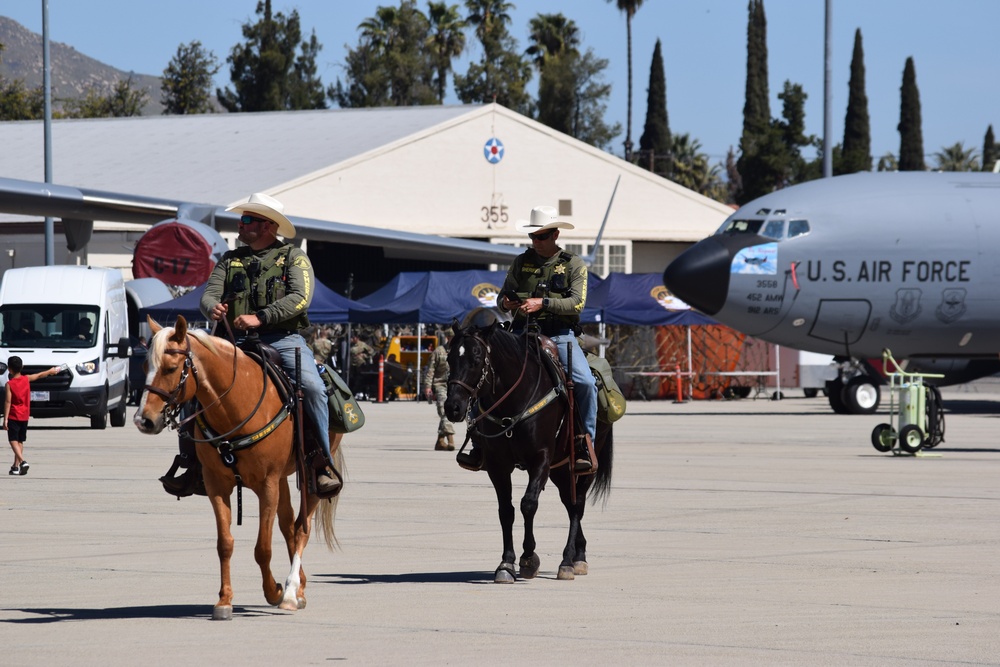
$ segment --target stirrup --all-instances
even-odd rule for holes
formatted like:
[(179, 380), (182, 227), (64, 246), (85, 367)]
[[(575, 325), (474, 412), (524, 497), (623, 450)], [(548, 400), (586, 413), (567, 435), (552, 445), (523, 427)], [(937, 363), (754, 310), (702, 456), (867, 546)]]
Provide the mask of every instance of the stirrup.
[(597, 467), (592, 442), (588, 434), (580, 435), (575, 438), (574, 456), (573, 465), (574, 472), (582, 474), (588, 474), (596, 472)]
[(164, 489), (168, 494), (176, 496), (178, 499), (193, 495), (207, 496), (200, 465), (191, 465), (180, 475), (172, 477), (172, 472), (176, 471), (176, 463), (167, 474), (159, 478)]
[(456, 460), (461, 468), (475, 472), (483, 469), (485, 462), (485, 454), (480, 447), (473, 446), (469, 452), (461, 451), (456, 456)]

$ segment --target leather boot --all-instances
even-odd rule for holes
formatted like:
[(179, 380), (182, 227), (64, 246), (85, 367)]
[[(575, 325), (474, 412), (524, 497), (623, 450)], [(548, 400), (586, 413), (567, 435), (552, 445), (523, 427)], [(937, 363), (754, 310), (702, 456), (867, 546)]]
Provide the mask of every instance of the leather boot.
[(446, 447), (448, 451), (455, 451), (454, 438), (454, 434), (449, 434), (445, 437), (447, 437), (447, 447)]
[(574, 456), (574, 471), (578, 473), (591, 473), (596, 472), (597, 468), (592, 441), (588, 432), (584, 434), (576, 436)]
[[(168, 494), (176, 496), (178, 499), (192, 495), (207, 495), (204, 484), (200, 462), (195, 458), (191, 459), (179, 454), (175, 458), (173, 464), (166, 474), (159, 479), (164, 489)], [(179, 467), (187, 468), (182, 474), (174, 476)]]
[(318, 470), (316, 480), (317, 495), (322, 498), (331, 498), (339, 494), (342, 487), (342, 483), (329, 467), (322, 470)]
[(434, 449), (437, 451), (447, 450), (448, 449), (446, 441), (444, 436), (440, 435), (437, 438), (436, 443)]

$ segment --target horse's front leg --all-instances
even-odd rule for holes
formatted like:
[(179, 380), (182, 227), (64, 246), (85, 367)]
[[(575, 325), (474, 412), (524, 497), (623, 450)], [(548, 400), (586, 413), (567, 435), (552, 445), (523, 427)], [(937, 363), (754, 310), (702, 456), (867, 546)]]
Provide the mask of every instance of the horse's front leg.
[(512, 583), (516, 580), (514, 567), (515, 553), (513, 543), (513, 524), (515, 512), (512, 502), (512, 485), (510, 477), (512, 470), (498, 470), (489, 463), (487, 469), (495, 490), (498, 502), (498, 513), (503, 535), (503, 549), (502, 560), (495, 572), (495, 583)]
[(261, 571), (263, 592), (266, 600), (272, 606), (280, 604), (281, 608), (287, 609), (283, 604), (282, 589), (274, 579), (270, 565), (272, 554), (272, 542), (274, 521), (277, 512), (279, 492), (277, 486), (277, 480), (273, 478), (265, 478), (258, 493), (259, 507), (259, 521), (258, 536), (254, 551), (254, 557)]
[(208, 492), (215, 516), (217, 531), (217, 549), (220, 565), (221, 583), (219, 593), (219, 598), (213, 609), (212, 620), (232, 620), (232, 601), (233, 593), (231, 583), (230, 565), (234, 546), (234, 542), (231, 532), (231, 508), (229, 495), (223, 495), (209, 488), (210, 484), (206, 478), (206, 491)]
[(520, 576), (526, 579), (535, 578), (540, 566), (540, 559), (536, 553), (536, 542), (533, 532), (533, 523), (538, 507), (538, 500), (549, 471), (548, 460), (541, 460), (529, 472), (529, 479), (524, 495), (521, 500), (521, 511), (524, 521), (524, 529), (523, 552), (519, 562)]
[(569, 532), (557, 576), (561, 580), (572, 580), (577, 575), (584, 575), (588, 573), (588, 566), (586, 560), (586, 541), (582, 528), (582, 520), (585, 509), (586, 497), (592, 478), (588, 476), (577, 477), (576, 502), (572, 500), (571, 487), (573, 483), (573, 478), (568, 469), (561, 470), (559, 476), (552, 476), (560, 492), (560, 498), (566, 509), (569, 519)]

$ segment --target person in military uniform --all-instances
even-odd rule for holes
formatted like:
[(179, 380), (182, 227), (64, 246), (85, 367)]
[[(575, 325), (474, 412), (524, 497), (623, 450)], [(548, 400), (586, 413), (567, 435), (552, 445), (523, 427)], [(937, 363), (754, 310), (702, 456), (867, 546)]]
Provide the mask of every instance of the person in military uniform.
[(453, 331), (450, 328), (437, 332), (437, 343), (426, 368), (424, 379), (425, 392), (428, 402), (434, 397), (439, 417), (438, 434), (434, 449), (439, 450), (453, 451), (455, 447), (454, 442), (454, 428), (451, 422), (446, 418), (444, 405), (447, 398), (449, 371), (448, 358), (448, 346), (453, 335)]
[[(548, 206), (539, 206), (532, 209), (530, 219), (518, 221), (516, 229), (529, 235), (533, 246), (516, 258), (509, 269), (497, 303), (500, 310), (513, 313), (513, 331), (523, 331), (529, 314), (539, 326), (541, 332), (556, 342), (563, 367), (567, 367), (567, 342), (571, 345), (575, 408), (582, 431), (578, 427), (574, 451), (574, 469), (578, 472), (594, 472), (596, 463), (593, 459), (593, 441), (596, 433), (597, 385), (575, 334), (586, 302), (588, 278), (587, 266), (581, 258), (560, 248), (557, 244), (560, 229), (574, 229), (574, 224), (558, 219), (556, 208)], [(480, 470), (485, 460), (481, 448), (473, 446), (469, 452), (461, 452), (457, 457), (459, 464), (465, 469)]]
[(316, 363), (321, 365), (326, 363), (330, 360), (333, 347), (332, 342), (320, 327), (314, 327), (309, 334), (308, 342), (309, 346), (313, 353)]
[[(302, 359), (307, 360), (314, 355), (298, 332), (309, 326), (307, 310), (313, 296), (315, 277), (310, 261), (304, 251), (276, 237), (293, 238), (296, 232), (292, 223), (283, 213), (283, 204), (268, 195), (257, 193), (250, 196), (247, 202), (227, 208), (241, 214), (238, 239), (245, 245), (225, 253), (213, 269), (200, 303), (201, 311), (213, 321), (227, 319), (237, 336), (256, 330), (262, 342), (274, 347), (281, 355), (282, 366), (294, 378), (296, 348), (301, 350)], [(301, 376), (305, 412), (312, 421), (328, 465), (332, 467), (329, 434), (329, 407), (324, 385), (315, 364), (302, 363)], [(194, 452), (194, 443), (181, 435), (181, 452), (170, 471), (160, 480), (167, 492), (180, 497), (195, 493), (201, 480), (201, 470)], [(317, 475), (318, 490), (321, 495), (333, 494), (342, 484), (329, 468)], [(188, 468), (182, 475), (172, 477), (178, 466)]]
[(372, 347), (360, 339), (356, 333), (351, 335), (351, 345), (349, 349), (350, 363), (350, 372), (351, 384), (355, 389), (356, 394), (361, 393), (367, 395), (367, 385), (362, 374), (363, 368), (368, 365), (374, 360), (375, 352)]

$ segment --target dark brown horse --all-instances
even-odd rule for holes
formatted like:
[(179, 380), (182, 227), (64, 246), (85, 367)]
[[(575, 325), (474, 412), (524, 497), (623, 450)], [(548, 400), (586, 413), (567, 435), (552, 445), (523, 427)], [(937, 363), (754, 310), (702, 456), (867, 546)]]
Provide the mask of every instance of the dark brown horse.
[[(264, 596), (268, 603), (289, 610), (305, 608), (306, 577), (301, 565), (315, 510), (320, 507), (318, 522), (331, 549), (335, 538), (333, 528), (337, 497), (328, 503), (307, 492), (301, 500), (297, 518), (291, 502), (288, 476), (296, 472), (297, 460), (293, 439), (293, 420), (282, 412), (286, 407), (273, 382), (265, 379), (263, 368), (230, 342), (197, 330), (189, 330), (183, 317), (178, 317), (174, 327), (164, 328), (150, 320), (154, 333), (149, 346), (146, 384), (133, 422), (142, 433), (157, 434), (168, 424), (176, 426), (180, 405), (196, 397), (204, 412), (199, 416), (208, 429), (225, 436), (223, 440), (208, 438), (197, 420), (195, 428), (196, 451), (203, 470), (205, 488), (215, 514), (222, 583), (212, 619), (229, 620), (232, 616), (232, 595), (230, 564), (233, 550), (231, 494), (239, 481), (258, 496), (260, 519), (254, 555), (262, 573)], [(291, 566), (283, 585), (277, 584), (270, 569), (272, 534), (275, 516), (286, 543)], [(331, 434), (331, 448), (342, 471), (341, 434)], [(243, 441), (248, 446), (236, 448), (229, 445)]]
[(502, 561), (495, 572), (495, 583), (512, 583), (515, 579), (513, 529), (515, 511), (512, 502), (512, 473), (515, 467), (526, 469), (529, 479), (520, 507), (525, 526), (523, 549), (519, 562), (519, 573), (522, 578), (533, 578), (541, 567), (532, 526), (539, 496), (549, 478), (555, 483), (569, 516), (569, 533), (557, 575), (559, 579), (572, 579), (577, 575), (587, 574), (586, 541), (581, 525), (588, 491), (593, 487), (595, 500), (609, 493), (612, 467), (612, 425), (598, 421), (596, 448), (598, 468), (595, 474), (579, 475), (572, 472), (569, 456), (572, 450), (567, 437), (568, 401), (544, 363), (543, 353), (530, 337), (512, 334), (495, 323), (487, 326), (455, 325), (455, 334), (449, 349), (449, 387), (445, 408), (447, 417), (454, 422), (468, 418), (470, 439), (485, 452), (484, 466), (496, 491), (503, 537)]

